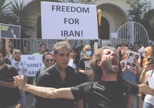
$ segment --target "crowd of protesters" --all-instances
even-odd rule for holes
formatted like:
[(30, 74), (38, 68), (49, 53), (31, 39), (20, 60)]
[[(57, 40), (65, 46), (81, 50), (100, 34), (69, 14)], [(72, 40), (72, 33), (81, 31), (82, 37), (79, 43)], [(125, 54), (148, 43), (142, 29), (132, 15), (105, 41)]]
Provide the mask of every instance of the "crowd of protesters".
[[(66, 40), (65, 41), (56, 43), (53, 47), (53, 51), (48, 51), (46, 46), (43, 42), (39, 47), (39, 51), (32, 54), (35, 55), (42, 55), (42, 63), (46, 66), (38, 71), (35, 78), (36, 84), (38, 86), (46, 87), (61, 88), (76, 86), (82, 84), (86, 82), (95, 82), (94, 70), (91, 65), (95, 53), (92, 46), (87, 44), (77, 48), (72, 48)], [(26, 95), (24, 89), (18, 90), (13, 84), (13, 76), (19, 75), (26, 76), (27, 69), (26, 65), (26, 61), (21, 61), (21, 55), (29, 55), (29, 49), (26, 45), (21, 49), (14, 48), (12, 42), (7, 38), (5, 39), (0, 39), (0, 75), (0, 91), (0, 108), (26, 108)], [(120, 57), (119, 65), (121, 73), (120, 74), (124, 79), (134, 84), (146, 83), (149, 87), (154, 88), (153, 72), (153, 68), (149, 67), (149, 58), (154, 58), (154, 45), (148, 43), (148, 46), (144, 46), (142, 42), (136, 42), (132, 45), (131, 43), (126, 44), (117, 45), (116, 49)], [(89, 100), (84, 98), (77, 100), (79, 101), (75, 101), (68, 99), (46, 99), (32, 92), (36, 95), (34, 100), (34, 104), (35, 108), (60, 108), (64, 107), (71, 108), (91, 108), (91, 106), (88, 102)], [(126, 100), (127, 108), (137, 108), (137, 96), (135, 92), (126, 93)], [(143, 97), (143, 108), (154, 108), (154, 97), (150, 94)], [(137, 53), (141, 56), (135, 61), (133, 61), (135, 65), (134, 67), (127, 65), (128, 57), (131, 51)], [(73, 65), (68, 67), (68, 65), (70, 58), (73, 59)], [(6, 67), (9, 72), (11, 68), (12, 75), (10, 72), (5, 73)], [(27, 76), (28, 81), (34, 79)], [(10, 94), (7, 92), (14, 91), (14, 93)], [(4, 95), (9, 97), (4, 100)], [(104, 106), (97, 108), (106, 108), (104, 104)], [(112, 61), (112, 65), (116, 63)], [(20, 82), (20, 78), (16, 79)], [(112, 50), (109, 47), (108, 49)], [(141, 95), (144, 96), (144, 94)], [(89, 88), (84, 88), (87, 89)], [(111, 108), (113, 107), (108, 107)], [(120, 107), (123, 108), (125, 107)]]

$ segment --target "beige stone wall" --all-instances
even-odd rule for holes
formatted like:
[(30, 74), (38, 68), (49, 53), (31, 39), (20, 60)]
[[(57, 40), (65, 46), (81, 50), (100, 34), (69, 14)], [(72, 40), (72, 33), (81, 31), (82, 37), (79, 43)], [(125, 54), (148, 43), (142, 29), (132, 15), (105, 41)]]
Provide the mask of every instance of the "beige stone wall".
[(119, 27), (128, 21), (127, 14), (127, 10), (129, 9), (129, 5), (126, 2), (126, 0), (97, 0), (95, 4), (96, 4), (99, 9), (101, 9), (103, 14), (102, 13), (103, 17), (104, 17), (108, 20), (110, 27), (110, 33), (114, 33), (118, 31)]

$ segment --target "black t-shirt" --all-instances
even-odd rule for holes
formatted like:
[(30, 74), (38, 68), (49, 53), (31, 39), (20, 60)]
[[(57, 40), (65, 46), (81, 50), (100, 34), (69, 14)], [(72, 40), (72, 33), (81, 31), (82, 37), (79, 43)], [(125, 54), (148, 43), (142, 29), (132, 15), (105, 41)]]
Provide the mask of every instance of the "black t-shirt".
[(11, 61), (7, 58), (5, 58), (5, 63), (9, 65), (11, 65)]
[[(41, 72), (41, 74), (39, 76), (37, 83), (38, 86), (51, 87), (57, 88), (68, 87), (76, 86), (76, 80), (75, 73), (75, 69), (71, 68), (73, 67), (68, 66), (66, 69), (66, 75), (64, 83), (60, 75), (60, 74), (56, 65), (54, 65)], [(74, 100), (64, 99), (47, 99), (41, 98), (36, 96), (36, 108), (73, 108), (74, 106)]]
[[(20, 96), (18, 88), (8, 88), (0, 86), (0, 108), (6, 108), (4, 107), (15, 105), (20, 98)], [(0, 80), (2, 81), (11, 82), (15, 81), (13, 79), (14, 76), (18, 75), (18, 73), (16, 69), (12, 66), (11, 65), (7, 65), (1, 70), (0, 71)]]
[(46, 69), (44, 68), (40, 68), (37, 72), (35, 78), (35, 82), (37, 83), (40, 73), (44, 71)]
[(93, 82), (95, 83), (89, 82), (71, 88), (73, 95), (76, 101), (77, 100), (82, 99), (86, 99), (89, 105), (91, 106), (88, 108), (127, 108), (127, 95), (128, 93), (137, 94), (138, 92), (138, 86), (125, 81), (126, 80), (123, 80), (119, 82), (115, 81), (107, 81)]
[[(90, 59), (83, 58), (79, 61), (79, 65), (78, 68), (80, 68), (82, 70), (91, 70), (90, 65)], [(90, 80), (89, 76), (86, 75), (80, 72), (78, 72), (77, 75), (77, 84), (81, 84), (85, 82), (89, 82)]]

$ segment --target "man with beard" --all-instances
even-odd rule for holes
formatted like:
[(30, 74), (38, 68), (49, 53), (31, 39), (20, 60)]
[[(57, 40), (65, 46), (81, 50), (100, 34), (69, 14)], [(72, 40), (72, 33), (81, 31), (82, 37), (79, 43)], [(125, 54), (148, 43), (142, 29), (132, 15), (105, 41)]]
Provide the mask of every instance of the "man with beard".
[[(12, 56), (12, 58), (11, 62), (13, 66), (17, 69), (19, 75), (27, 76), (26, 75), (27, 71), (27, 67), (25, 61), (21, 61), (21, 51), (17, 49), (14, 49)], [(21, 98), (20, 103), (22, 107), (23, 108), (25, 108), (26, 104), (26, 100), (25, 91), (24, 90), (20, 90), (20, 92)]]
[[(134, 85), (122, 79), (122, 78), (119, 65), (119, 58), (118, 54), (115, 49), (107, 46), (102, 48), (101, 48), (96, 51), (91, 60), (91, 66), (93, 70), (94, 78), (95, 82), (89, 82), (79, 85), (75, 87), (66, 88), (62, 88), (58, 89), (54, 88), (39, 87), (27, 84), (23, 76), (18, 76), (14, 77), (15, 81), (15, 85), (19, 87), (20, 89), (25, 90), (41, 97), (47, 98), (51, 98), (55, 99), (59, 98), (72, 99), (78, 100), (79, 99), (86, 99), (91, 104), (91, 108), (127, 108), (127, 95), (128, 93), (137, 94), (139, 91), (148, 94), (154, 95), (154, 89), (152, 89), (146, 85), (144, 84), (138, 85)], [(146, 71), (150, 69), (154, 69), (154, 64), (152, 65), (147, 65), (143, 71)]]
[(17, 75), (18, 75), (17, 71), (14, 67), (10, 65), (6, 65), (5, 62), (5, 55), (6, 55), (1, 49), (0, 51), (0, 108), (15, 108), (15, 106), (17, 103), (17, 102), (20, 98), (20, 96), (18, 88), (15, 87), (13, 81), (13, 77)]

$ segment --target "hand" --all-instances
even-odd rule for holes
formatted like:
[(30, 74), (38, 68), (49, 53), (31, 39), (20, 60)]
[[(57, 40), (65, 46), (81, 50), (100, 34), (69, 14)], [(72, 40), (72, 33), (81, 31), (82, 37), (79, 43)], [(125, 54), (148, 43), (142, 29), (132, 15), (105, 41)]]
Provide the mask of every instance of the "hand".
[(66, 35), (64, 41), (68, 43), (68, 40)]
[(130, 66), (127, 65), (126, 68), (129, 69), (130, 69)]
[(17, 104), (16, 108), (22, 108), (21, 105), (22, 104)]
[(23, 88), (25, 85), (27, 81), (27, 78), (23, 76), (18, 76), (20, 75), (14, 77), (14, 85), (20, 89), (24, 89)]

